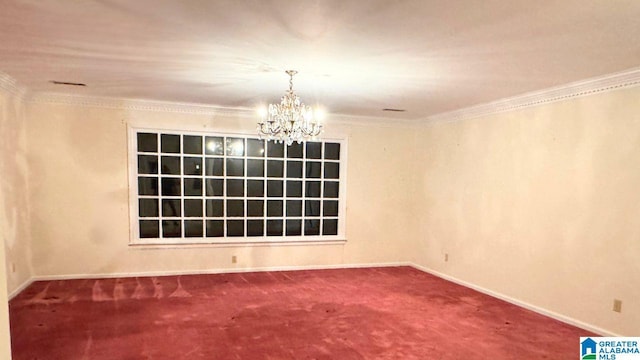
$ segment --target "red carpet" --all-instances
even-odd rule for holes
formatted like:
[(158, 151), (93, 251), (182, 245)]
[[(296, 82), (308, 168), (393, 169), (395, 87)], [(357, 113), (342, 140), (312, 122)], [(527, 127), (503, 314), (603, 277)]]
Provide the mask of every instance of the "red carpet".
[(579, 337), (593, 334), (534, 313), (408, 267), (253, 273), (35, 282), (10, 302), (13, 360), (56, 359), (386, 359), (579, 359)]

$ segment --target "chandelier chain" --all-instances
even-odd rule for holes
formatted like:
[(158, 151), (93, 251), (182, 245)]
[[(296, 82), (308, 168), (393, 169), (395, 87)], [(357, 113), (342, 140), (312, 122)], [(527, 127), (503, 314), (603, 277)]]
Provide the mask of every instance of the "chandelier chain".
[(292, 92), (293, 90), (293, 76), (297, 74), (297, 71), (293, 70), (287, 70), (286, 72), (289, 76), (290, 77), (289, 84), (289, 91)]

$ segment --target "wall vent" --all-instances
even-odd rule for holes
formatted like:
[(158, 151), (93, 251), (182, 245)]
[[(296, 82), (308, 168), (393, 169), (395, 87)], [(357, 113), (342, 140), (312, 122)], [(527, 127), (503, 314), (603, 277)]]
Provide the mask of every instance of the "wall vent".
[(75, 86), (79, 86), (86, 87), (87, 85), (83, 83), (70, 82), (60, 81), (51, 80), (49, 82), (55, 85), (62, 85)]

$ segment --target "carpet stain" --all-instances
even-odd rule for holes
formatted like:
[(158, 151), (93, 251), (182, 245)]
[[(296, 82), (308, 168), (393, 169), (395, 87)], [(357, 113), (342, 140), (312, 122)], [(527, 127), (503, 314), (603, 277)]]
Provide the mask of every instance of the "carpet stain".
[(164, 290), (161, 281), (159, 281), (157, 277), (152, 277), (151, 280), (153, 284), (154, 288), (154, 292), (153, 297), (159, 299), (163, 297), (164, 297)]
[(142, 286), (140, 278), (136, 278), (136, 286), (133, 293), (131, 297), (133, 299), (139, 300), (144, 298), (147, 297), (145, 293), (145, 288)]
[(96, 280), (93, 286), (92, 293), (92, 301), (97, 302), (105, 301), (109, 301), (113, 300), (113, 297), (109, 296), (105, 291), (103, 291), (100, 280)]
[(177, 279), (177, 286), (176, 290), (173, 291), (169, 297), (180, 298), (185, 298), (193, 296), (190, 293), (183, 289), (180, 278), (179, 276)]

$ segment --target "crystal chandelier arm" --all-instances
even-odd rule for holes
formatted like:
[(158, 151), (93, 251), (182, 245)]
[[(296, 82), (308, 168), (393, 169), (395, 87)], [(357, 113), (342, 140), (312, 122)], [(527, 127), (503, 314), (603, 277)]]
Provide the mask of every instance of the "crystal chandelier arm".
[(299, 97), (293, 91), (293, 76), (298, 72), (294, 70), (289, 70), (285, 72), (290, 76), (289, 85), (289, 89), (281, 99), (280, 104), (270, 104), (266, 113), (258, 123), (258, 133), (260, 137), (264, 136), (269, 140), (274, 140), (280, 142), (286, 142), (289, 146), (295, 141), (299, 143), (305, 139), (311, 137), (315, 137), (321, 133), (323, 127), (315, 117), (311, 108), (301, 102)]

